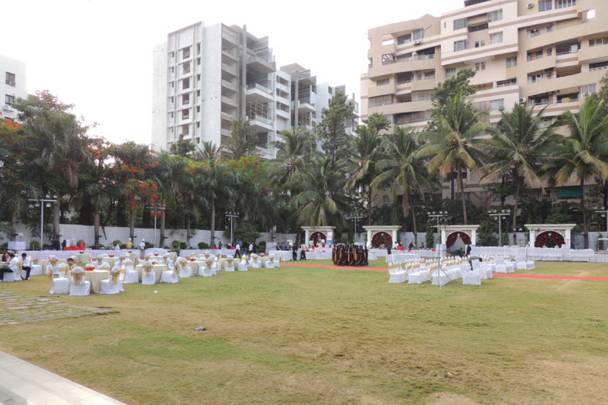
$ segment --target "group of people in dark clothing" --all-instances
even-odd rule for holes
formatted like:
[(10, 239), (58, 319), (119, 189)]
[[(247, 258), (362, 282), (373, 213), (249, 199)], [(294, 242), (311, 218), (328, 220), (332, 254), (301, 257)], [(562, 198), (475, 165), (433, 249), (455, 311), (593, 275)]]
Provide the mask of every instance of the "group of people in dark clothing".
[(339, 244), (334, 246), (332, 253), (332, 259), (334, 264), (339, 266), (358, 267), (368, 266), (368, 250), (364, 246)]

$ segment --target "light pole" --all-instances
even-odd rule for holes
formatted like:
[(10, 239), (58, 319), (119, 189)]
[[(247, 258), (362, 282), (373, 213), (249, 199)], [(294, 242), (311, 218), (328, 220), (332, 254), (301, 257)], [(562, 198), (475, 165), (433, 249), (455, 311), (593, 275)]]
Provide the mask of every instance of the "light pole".
[(493, 217), (494, 218), (498, 221), (499, 233), (499, 246), (502, 247), (502, 220), (505, 218), (509, 217), (511, 213), (510, 209), (504, 209), (499, 211), (495, 210), (492, 210), (488, 211), (489, 216)]
[(239, 218), (239, 213), (234, 211), (227, 211), (226, 213), (225, 211), (225, 215), (230, 221), (230, 243), (232, 247), (233, 245), (233, 220)]
[(27, 199), (30, 203), (29, 206), (31, 209), (35, 207), (37, 208), (40, 207), (40, 250), (43, 251), (44, 231), (44, 210), (45, 206), (49, 209), (53, 204), (57, 203), (57, 198), (56, 194), (51, 197), (48, 193), (45, 197), (37, 199)]
[(345, 218), (350, 221), (354, 222), (354, 227), (353, 244), (356, 242), (357, 224), (359, 220), (365, 218), (365, 216), (357, 211), (356, 211), (351, 214), (348, 214)]
[(167, 206), (158, 204), (154, 206), (149, 206), (145, 207), (146, 209), (147, 210), (152, 211), (152, 214), (154, 218), (154, 246), (158, 248), (158, 243), (156, 230), (157, 228), (157, 218), (158, 214), (163, 212), (166, 211), (166, 207)]
[[(427, 212), (427, 214), (429, 221), (434, 221), (436, 224), (437, 231), (440, 235), (441, 240), (441, 224), (446, 222), (448, 217), (448, 211), (433, 211), (431, 212)], [(442, 288), (441, 275), (442, 270), (441, 266), (442, 254), (442, 246), (441, 243), (439, 248), (438, 263), (438, 283), (440, 288)]]

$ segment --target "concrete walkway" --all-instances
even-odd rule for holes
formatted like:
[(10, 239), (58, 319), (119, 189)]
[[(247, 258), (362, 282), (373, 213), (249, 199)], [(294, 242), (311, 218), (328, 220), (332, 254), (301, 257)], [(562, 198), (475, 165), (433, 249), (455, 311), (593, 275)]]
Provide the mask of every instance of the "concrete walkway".
[(123, 403), (59, 376), (8, 354), (0, 352), (0, 404), (9, 405), (33, 404), (38, 405), (117, 405)]

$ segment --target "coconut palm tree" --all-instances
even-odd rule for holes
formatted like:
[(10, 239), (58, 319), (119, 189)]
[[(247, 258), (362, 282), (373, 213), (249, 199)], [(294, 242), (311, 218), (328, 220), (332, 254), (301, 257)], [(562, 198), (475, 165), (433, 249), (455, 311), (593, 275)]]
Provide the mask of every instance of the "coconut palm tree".
[(497, 181), (508, 179), (514, 187), (514, 205), (512, 221), (512, 229), (517, 229), (517, 219), (521, 193), (527, 187), (541, 188), (543, 184), (541, 180), (541, 166), (550, 145), (556, 138), (554, 128), (545, 124), (543, 120), (544, 109), (534, 113), (534, 107), (528, 108), (525, 104), (521, 103), (515, 105), (511, 112), (503, 112), (496, 129), (490, 130), (492, 138), (483, 144), (485, 159), (482, 180)]
[(247, 121), (235, 121), (233, 125), (230, 138), (229, 138), (226, 146), (226, 150), (233, 159), (240, 159), (241, 157), (254, 155), (256, 151), (257, 140), (257, 136), (254, 130)]
[(588, 97), (581, 106), (579, 113), (567, 112), (558, 120), (558, 125), (565, 125), (568, 129), (568, 136), (559, 142), (555, 142), (549, 154), (550, 158), (546, 166), (548, 174), (555, 179), (556, 184), (565, 184), (575, 175), (580, 185), (581, 199), (580, 207), (583, 217), (583, 224), (585, 248), (589, 246), (588, 233), (589, 227), (586, 209), (586, 185), (588, 180), (594, 177), (604, 180), (608, 179), (608, 162), (604, 160), (608, 153), (608, 117), (604, 104), (595, 97)]
[(420, 144), (414, 131), (405, 129), (401, 127), (396, 127), (393, 133), (384, 137), (384, 158), (377, 163), (378, 174), (370, 185), (376, 189), (387, 188), (393, 197), (402, 195), (402, 211), (404, 218), (410, 215), (415, 239), (417, 245), (417, 223), (413, 195), (422, 194), (426, 189), (430, 188), (433, 182), (429, 175), (424, 161), (417, 156)]
[(281, 140), (275, 143), (277, 150), (277, 157), (274, 166), (272, 178), (275, 183), (289, 189), (296, 183), (296, 179), (309, 159), (314, 147), (314, 141), (309, 133), (298, 128), (295, 128), (290, 131), (283, 131), (279, 133)]
[(343, 191), (345, 180), (344, 174), (341, 166), (332, 164), (332, 157), (317, 156), (308, 164), (302, 174), (300, 186), (302, 190), (294, 199), (295, 206), (299, 211), (299, 223), (314, 226), (323, 226), (331, 224), (336, 224), (340, 219), (339, 213), (346, 210), (346, 199)]
[(444, 112), (436, 118), (436, 128), (427, 134), (428, 142), (422, 146), (417, 154), (418, 158), (429, 158), (428, 167), (429, 173), (439, 172), (439, 174), (445, 177), (455, 172), (461, 196), (464, 224), (468, 223), (467, 211), (463, 175), (463, 171), (476, 169), (481, 158), (479, 146), (481, 141), (480, 136), (485, 131), (485, 126), (480, 120), (479, 113), (474, 110), (472, 106), (461, 93), (457, 93), (448, 99)]
[(371, 184), (376, 175), (376, 163), (380, 157), (382, 140), (376, 127), (367, 125), (362, 125), (357, 128), (356, 133), (352, 140), (352, 153), (348, 158), (352, 171), (347, 185), (350, 190), (355, 190), (359, 189), (365, 197), (367, 208), (368, 223), (370, 226), (372, 222), (373, 200), (373, 190)]

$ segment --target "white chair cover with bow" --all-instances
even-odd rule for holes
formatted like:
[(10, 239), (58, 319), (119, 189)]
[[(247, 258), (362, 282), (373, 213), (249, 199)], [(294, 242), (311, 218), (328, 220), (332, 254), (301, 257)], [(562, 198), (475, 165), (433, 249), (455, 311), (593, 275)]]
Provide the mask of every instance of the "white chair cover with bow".
[(90, 294), (91, 286), (90, 282), (84, 279), (84, 275), (85, 271), (82, 267), (76, 267), (72, 269), (72, 280), (70, 284), (69, 293), (70, 296), (89, 296)]

